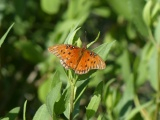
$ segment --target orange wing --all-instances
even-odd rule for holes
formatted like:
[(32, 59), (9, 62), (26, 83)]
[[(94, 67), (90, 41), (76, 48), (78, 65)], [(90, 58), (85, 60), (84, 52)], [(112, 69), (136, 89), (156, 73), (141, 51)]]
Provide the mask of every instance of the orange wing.
[(84, 74), (88, 72), (89, 70), (94, 69), (105, 69), (106, 65), (105, 63), (100, 56), (95, 53), (88, 50), (84, 50), (84, 52), (75, 70), (75, 73), (80, 74)]
[(56, 45), (48, 48), (48, 50), (59, 58), (60, 58), (60, 61), (63, 66), (67, 69), (70, 68), (74, 70), (75, 70), (76, 67), (80, 58), (82, 49), (81, 48), (70, 45), (67, 45), (64, 44), (60, 45)]

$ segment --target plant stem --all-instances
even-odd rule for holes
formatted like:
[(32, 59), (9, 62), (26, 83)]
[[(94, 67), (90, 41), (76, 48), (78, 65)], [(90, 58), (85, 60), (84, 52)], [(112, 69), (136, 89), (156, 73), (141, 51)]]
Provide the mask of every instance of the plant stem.
[(69, 76), (70, 86), (70, 91), (71, 89), (70, 93), (71, 91), (70, 98), (70, 120), (74, 119), (73, 118), (74, 102), (75, 96), (74, 91), (75, 93), (75, 88), (76, 78), (73, 77), (71, 72), (69, 72)]
[(156, 42), (154, 38), (150, 29), (148, 28), (149, 35), (150, 39), (149, 39), (156, 48), (158, 49), (157, 43)]
[[(142, 115), (144, 119), (147, 120), (151, 120), (151, 119), (148, 114), (146, 110), (144, 108), (140, 110), (141, 117)], [(135, 95), (134, 100), (134, 102), (137, 108), (141, 105), (140, 104), (139, 99), (137, 95)]]
[(71, 86), (71, 90), (70, 101), (70, 120), (72, 120), (73, 116), (74, 102), (74, 86), (72, 82)]

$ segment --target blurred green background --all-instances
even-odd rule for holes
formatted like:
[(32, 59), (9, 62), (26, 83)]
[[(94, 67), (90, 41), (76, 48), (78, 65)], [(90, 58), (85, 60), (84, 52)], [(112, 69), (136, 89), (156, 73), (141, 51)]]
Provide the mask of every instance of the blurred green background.
[[(122, 118), (131, 112), (136, 114), (132, 115), (132, 119), (142, 120), (144, 119), (149, 120), (158, 118), (159, 108), (160, 102), (156, 101), (160, 99), (160, 55), (159, 51), (160, 35), (160, 2), (157, 0), (62, 0), (8, 0), (0, 0), (0, 36), (1, 38), (13, 22), (15, 24), (8, 34), (0, 49), (0, 117), (4, 117), (8, 111), (18, 106), (21, 108), (18, 119), (22, 119), (22, 111), (24, 102), (27, 98), (28, 101), (26, 114), (27, 120), (32, 119), (35, 113), (39, 107), (45, 100), (47, 90), (46, 81), (51, 78), (51, 76), (60, 64), (57, 58), (48, 52), (47, 48), (52, 45), (63, 43), (72, 28), (78, 24), (81, 28), (76, 34), (75, 39), (80, 37), (84, 44), (91, 42), (96, 38), (98, 32), (100, 32), (100, 36), (97, 42), (91, 46), (91, 49), (103, 43), (116, 41), (108, 55), (106, 63), (107, 67), (103, 72), (97, 71), (96, 76), (92, 78), (82, 100), (81, 107), (81, 111), (79, 115), (79, 119), (83, 118), (85, 106), (88, 104), (89, 98), (88, 96), (92, 96), (94, 90), (100, 80), (104, 80), (105, 84), (114, 78), (115, 80), (105, 92), (104, 90), (104, 98), (97, 114), (101, 114), (114, 117), (105, 117), (107, 120), (112, 118), (117, 119)], [(151, 105), (145, 105), (149, 103), (151, 101)], [(142, 104), (147, 106), (142, 108)]]

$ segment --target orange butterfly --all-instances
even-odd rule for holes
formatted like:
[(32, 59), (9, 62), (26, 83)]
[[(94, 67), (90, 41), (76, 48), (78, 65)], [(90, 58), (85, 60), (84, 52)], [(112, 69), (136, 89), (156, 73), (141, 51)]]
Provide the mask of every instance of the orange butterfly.
[(56, 45), (48, 48), (48, 50), (59, 58), (60, 58), (60, 61), (63, 66), (67, 69), (69, 69), (69, 68), (74, 70), (76, 72), (74, 73), (80, 74), (84, 74), (88, 72), (89, 70), (94, 69), (105, 69), (106, 66), (105, 63), (100, 56), (93, 52), (88, 50), (85, 48), (81, 48), (67, 44), (64, 44), (60, 45)]

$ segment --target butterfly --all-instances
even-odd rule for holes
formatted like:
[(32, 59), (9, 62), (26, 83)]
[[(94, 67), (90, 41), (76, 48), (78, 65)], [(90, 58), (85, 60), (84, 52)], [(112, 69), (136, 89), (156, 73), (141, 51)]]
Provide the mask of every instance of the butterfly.
[(48, 51), (52, 53), (57, 56), (60, 60), (61, 64), (67, 69), (72, 69), (74, 70), (76, 74), (85, 74), (90, 71), (88, 70), (95, 69), (105, 69), (106, 65), (105, 63), (100, 56), (93, 52), (86, 49), (85, 47), (81, 48), (67, 44), (63, 44), (59, 45), (55, 45), (48, 48)]

